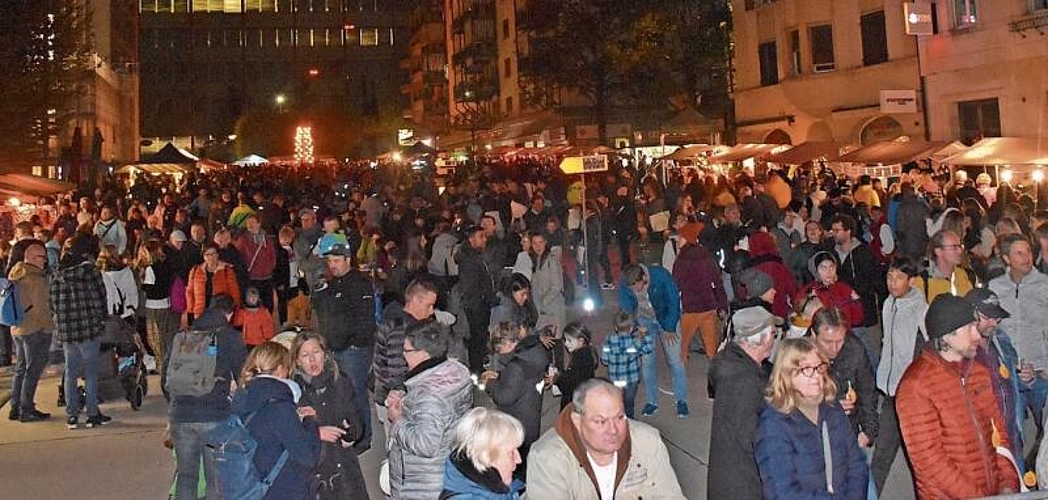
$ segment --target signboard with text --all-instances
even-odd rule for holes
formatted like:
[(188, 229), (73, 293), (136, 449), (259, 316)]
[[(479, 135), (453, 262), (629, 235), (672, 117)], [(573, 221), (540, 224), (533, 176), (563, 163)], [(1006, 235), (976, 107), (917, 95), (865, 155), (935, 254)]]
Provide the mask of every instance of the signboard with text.
[(608, 169), (607, 155), (592, 155), (594, 156), (570, 157), (565, 157), (561, 162), (559, 166), (562, 171), (566, 174), (577, 174), (607, 171)]
[(915, 2), (904, 3), (905, 29), (907, 35), (934, 35), (934, 30), (933, 5), (929, 3)]
[(895, 114), (918, 113), (917, 102), (917, 94), (915, 90), (882, 90), (880, 93), (880, 111), (884, 114)]

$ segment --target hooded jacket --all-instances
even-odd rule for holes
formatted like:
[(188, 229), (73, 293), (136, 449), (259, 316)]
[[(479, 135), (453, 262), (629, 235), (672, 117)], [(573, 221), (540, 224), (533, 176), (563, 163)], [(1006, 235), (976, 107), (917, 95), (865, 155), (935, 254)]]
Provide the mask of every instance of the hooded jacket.
[(869, 246), (853, 238), (850, 244), (852, 248), (846, 253), (842, 254), (842, 247), (838, 245), (836, 249), (839, 258), (838, 275), (840, 280), (851, 285), (859, 296), (864, 319), (855, 326), (869, 327), (877, 324), (880, 300), (887, 295), (885, 278), (883, 268), (870, 250)]
[(882, 307), (882, 322), (883, 334), (881, 354), (877, 374), (877, 388), (888, 396), (894, 397), (899, 383), (908, 367), (919, 354), (914, 349), (925, 340), (924, 317), (928, 307), (921, 292), (915, 288), (911, 288), (904, 296), (899, 298), (889, 296)]
[(951, 363), (926, 346), (919, 358), (908, 368), (898, 388), (896, 404), (902, 436), (910, 459), (919, 498), (969, 498), (998, 495), (1005, 487), (1017, 492), (1018, 480), (1015, 469), (1007, 459), (995, 453), (992, 443), (993, 426), (1000, 430), (1001, 447), (1009, 448), (1010, 444), (987, 370), (983, 365), (973, 360)]
[[(171, 399), (168, 413), (170, 423), (219, 422), (229, 417), (230, 407), (230, 382), (236, 379), (247, 357), (247, 353), (239, 332), (230, 326), (223, 313), (216, 309), (209, 309), (193, 323), (193, 330), (212, 330), (216, 332), (217, 355), (215, 373), (215, 384), (211, 393), (200, 397), (182, 396)], [(167, 357), (162, 366), (166, 368), (170, 366), (170, 356), (172, 349), (168, 349), (164, 352)], [(167, 370), (162, 373), (161, 387), (166, 387)]]
[(92, 262), (84, 261), (77, 263), (67, 260), (59, 268), (49, 286), (49, 294), (56, 337), (63, 342), (85, 342), (100, 337), (104, 332), (104, 321), (107, 314), (106, 290), (102, 275)]
[(726, 347), (714, 357), (709, 370), (709, 378), (718, 397), (714, 401), (710, 438), (709, 467), (707, 482), (707, 499), (732, 498), (739, 500), (760, 500), (762, 496), (760, 475), (754, 453), (754, 446), (761, 409), (764, 404), (763, 392), (768, 380), (767, 371), (734, 342), (729, 342)]
[(404, 500), (438, 498), (442, 488), (445, 461), (450, 456), (452, 432), (456, 423), (473, 405), (473, 387), (468, 368), (455, 360), (432, 359), (421, 364), (409, 373), (405, 382), (406, 394), (402, 402), (402, 416), (389, 426), (389, 466), (392, 497)]
[[(585, 448), (571, 420), (574, 411), (572, 407), (566, 407), (561, 411), (554, 424), (530, 450), (527, 472), (527, 493), (529, 498), (548, 499), (599, 500), (600, 496), (596, 478)], [(670, 463), (667, 449), (657, 429), (636, 420), (627, 420), (627, 436), (617, 452), (617, 467), (615, 479), (615, 500), (639, 500), (643, 499), (684, 500), (676, 475)]]
[(283, 451), (287, 450), (289, 454), (287, 461), (263, 499), (278, 500), (295, 500), (308, 498), (311, 491), (310, 482), (321, 453), (321, 444), (316, 418), (310, 417), (299, 420), (294, 393), (288, 384), (293, 382), (267, 376), (257, 376), (248, 382), (233, 398), (232, 412), (244, 420), (253, 412), (258, 412), (246, 427), (258, 444), (253, 460), (255, 466), (261, 474), (266, 475), (272, 470)]
[(1011, 339), (1020, 357), (1032, 363), (1036, 370), (1048, 370), (1048, 276), (1034, 269), (1016, 285), (1008, 272), (990, 281), (989, 288), (999, 296), (1000, 306), (1010, 313), (1010, 317), (1001, 321), (1000, 327)]
[(515, 477), (508, 486), (504, 483), (498, 470), (494, 468), (489, 468), (482, 472), (478, 471), (470, 458), (461, 454), (453, 454), (447, 461), (444, 472), (443, 491), (440, 496), (440, 500), (516, 500), (520, 498), (520, 493), (524, 488), (524, 483)]
[(17, 284), (18, 297), (25, 314), (21, 324), (11, 327), (11, 333), (16, 336), (31, 334), (43, 331), (48, 332), (54, 330), (54, 325), (48, 290), (48, 279), (43, 269), (23, 262), (15, 264), (8, 276), (11, 281)]
[(530, 335), (519, 341), (513, 352), (509, 355), (498, 378), (488, 383), (487, 390), (498, 408), (519, 420), (524, 425), (524, 444), (534, 443), (539, 438), (542, 409), (542, 393), (536, 389), (536, 385), (542, 382), (551, 358), (550, 353), (536, 335)]
[[(681, 312), (680, 301), (680, 294), (669, 272), (660, 267), (643, 265), (642, 266), (648, 278), (648, 295), (656, 314), (656, 319), (664, 331), (674, 332), (679, 322)], [(628, 285), (623, 274), (619, 286), (619, 302), (622, 309), (629, 314), (636, 314), (638, 307), (638, 300), (636, 295)]]
[(713, 310), (727, 310), (727, 300), (722, 273), (713, 256), (705, 247), (697, 244), (686, 244), (680, 251), (674, 264), (672, 277), (680, 292), (682, 308), (685, 313), (698, 313)]
[(790, 311), (788, 299), (796, 294), (798, 290), (798, 285), (792, 273), (784, 263), (778, 252), (778, 247), (772, 235), (765, 232), (757, 232), (749, 236), (749, 241), (752, 267), (769, 275), (773, 280), (776, 293), (773, 303), (773, 314), (782, 318), (787, 317)]
[[(299, 407), (311, 407), (317, 412), (316, 423), (321, 426), (328, 425), (341, 427), (347, 430), (344, 440), (358, 443), (363, 433), (362, 414), (356, 403), (355, 391), (351, 378), (339, 372), (336, 378), (337, 367), (330, 363), (318, 377), (308, 378), (300, 373), (295, 376), (295, 380), (302, 389), (302, 396), (298, 403)], [(321, 487), (320, 499), (367, 498), (367, 491), (365, 481), (359, 462), (357, 449), (344, 447), (339, 443), (322, 442), (316, 474), (326, 487)]]

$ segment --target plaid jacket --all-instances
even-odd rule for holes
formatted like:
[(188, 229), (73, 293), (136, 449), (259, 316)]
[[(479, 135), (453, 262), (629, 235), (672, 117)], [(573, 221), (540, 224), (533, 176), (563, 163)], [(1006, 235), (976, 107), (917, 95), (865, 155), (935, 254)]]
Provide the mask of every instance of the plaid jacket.
[(625, 333), (613, 333), (606, 338), (602, 349), (601, 360), (608, 368), (609, 377), (613, 383), (639, 383), (641, 374), (640, 363), (640, 356), (654, 353), (652, 337), (648, 335), (641, 339), (635, 337), (631, 334)]
[(94, 339), (103, 335), (107, 309), (106, 292), (101, 272), (89, 261), (76, 265), (58, 269), (49, 287), (49, 291), (55, 328), (55, 334), (61, 342), (82, 342)]

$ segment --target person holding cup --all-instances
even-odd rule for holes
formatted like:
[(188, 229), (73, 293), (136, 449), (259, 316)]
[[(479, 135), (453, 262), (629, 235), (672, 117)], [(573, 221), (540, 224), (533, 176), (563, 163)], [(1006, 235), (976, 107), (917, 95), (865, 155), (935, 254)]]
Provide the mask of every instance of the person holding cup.
[(822, 354), (830, 360), (829, 372), (837, 387), (841, 407), (848, 416), (860, 446), (866, 448), (870, 447), (877, 435), (879, 420), (877, 409), (877, 397), (874, 373), (861, 340), (850, 332), (848, 317), (842, 309), (835, 307), (824, 307), (814, 314), (810, 337)]

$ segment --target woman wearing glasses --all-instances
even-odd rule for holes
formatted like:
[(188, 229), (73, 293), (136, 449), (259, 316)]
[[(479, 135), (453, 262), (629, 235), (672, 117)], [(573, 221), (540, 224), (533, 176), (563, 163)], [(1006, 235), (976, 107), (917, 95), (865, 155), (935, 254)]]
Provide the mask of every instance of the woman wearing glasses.
[(836, 399), (837, 388), (828, 374), (828, 361), (809, 339), (785, 339), (779, 347), (766, 396), (767, 405), (762, 412), (755, 444), (756, 456), (766, 499), (829, 497), (851, 499), (866, 499), (869, 470), (848, 420)]

